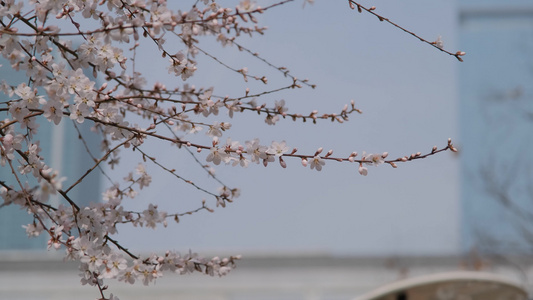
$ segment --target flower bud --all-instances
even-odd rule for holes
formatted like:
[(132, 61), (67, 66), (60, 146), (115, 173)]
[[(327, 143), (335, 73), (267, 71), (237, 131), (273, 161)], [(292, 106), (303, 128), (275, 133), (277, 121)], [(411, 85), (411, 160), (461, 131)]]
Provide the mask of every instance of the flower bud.
[(287, 164), (286, 166), (286, 162), (281, 158), (283, 157), (279, 157), (279, 160), (281, 167), (286, 168)]
[(302, 162), (301, 160), (302, 166), (307, 167), (308, 163), (307, 159), (306, 158), (302, 158)]
[(359, 173), (364, 176), (367, 176), (368, 172), (368, 169), (361, 164), (363, 163), (360, 163), (359, 169)]

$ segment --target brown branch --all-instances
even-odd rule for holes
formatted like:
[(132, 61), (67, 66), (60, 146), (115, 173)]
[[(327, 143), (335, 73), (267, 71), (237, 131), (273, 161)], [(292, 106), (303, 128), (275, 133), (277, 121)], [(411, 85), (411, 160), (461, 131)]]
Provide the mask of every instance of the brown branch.
[(134, 138), (134, 136), (117, 145), (112, 149), (109, 150), (106, 154), (96, 161), (94, 165), (89, 169), (75, 182), (68, 188), (64, 191), (67, 193), (73, 188), (80, 183), (81, 183), (84, 178), (88, 175), (97, 167), (99, 167), (100, 163), (106, 160), (112, 152), (129, 142)]
[(462, 51), (458, 51), (453, 53), (442, 48), (438, 46), (436, 42), (431, 42), (421, 37), (413, 32), (408, 30), (394, 22), (380, 15), (375, 12), (376, 7), (374, 6), (367, 8), (356, 2), (352, 0), (348, 0), (351, 8), (355, 10), (355, 6), (360, 14), (363, 10), (377, 17), (380, 21), (389, 23), (391, 25), (415, 37), (424, 43), (428, 44), (441, 51), (449, 55), (453, 56), (462, 62), (464, 60), (460, 57), (465, 55), (466, 53)]

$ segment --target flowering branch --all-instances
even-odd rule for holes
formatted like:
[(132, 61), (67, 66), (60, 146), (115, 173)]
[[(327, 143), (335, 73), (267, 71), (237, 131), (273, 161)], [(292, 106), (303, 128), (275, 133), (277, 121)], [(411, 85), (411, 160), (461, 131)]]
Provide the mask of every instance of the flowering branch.
[(449, 55), (453, 56), (462, 62), (464, 60), (460, 57), (466, 55), (466, 53), (462, 51), (458, 51), (453, 53), (444, 49), (443, 46), (442, 41), (440, 41), (440, 37), (437, 41), (431, 42), (421, 37), (415, 33), (408, 30), (387, 18), (380, 15), (375, 12), (376, 7), (374, 6), (367, 8), (360, 4), (352, 0), (348, 0), (351, 9), (357, 8), (358, 12), (362, 13), (363, 10), (377, 17), (380, 21), (388, 23), (397, 28), (415, 37), (424, 43), (428, 44), (445, 53)]
[[(152, 254), (145, 257), (137, 255), (115, 237), (118, 226), (150, 227), (167, 226), (169, 220), (179, 221), (180, 217), (206, 211), (213, 212), (204, 199), (195, 209), (171, 213), (159, 209), (158, 203), (150, 203), (142, 212), (125, 209), (124, 200), (134, 198), (152, 183), (152, 176), (143, 162), (138, 164), (119, 181), (101, 166), (105, 161), (112, 169), (121, 162), (121, 151), (134, 151), (138, 158), (162, 170), (166, 174), (214, 199), (217, 206), (224, 207), (240, 195), (239, 188), (231, 188), (215, 175), (212, 166), (223, 164), (246, 167), (253, 163), (267, 165), (276, 161), (287, 168), (286, 160), (297, 160), (305, 167), (319, 171), (330, 161), (355, 165), (361, 175), (368, 175), (367, 166), (386, 164), (396, 168), (397, 164), (422, 159), (446, 151), (456, 151), (450, 139), (447, 145), (424, 154), (420, 152), (388, 160), (388, 153), (336, 156), (320, 148), (315, 152), (299, 154), (297, 148), (290, 149), (285, 141), (261, 144), (258, 137), (242, 143), (225, 136), (233, 128), (229, 120), (237, 113), (258, 113), (268, 125), (275, 125), (281, 118), (306, 121), (328, 120), (340, 123), (348, 122), (350, 114), (361, 113), (352, 100), (338, 113), (289, 112), (286, 100), (275, 98), (280, 92), (315, 86), (306, 79), (300, 80), (286, 68), (278, 66), (239, 42), (243, 35), (254, 37), (266, 33), (266, 27), (259, 25), (259, 16), (269, 10), (295, 0), (284, 0), (262, 8), (247, 0), (243, 0), (235, 9), (222, 7), (213, 0), (199, 0), (186, 11), (168, 9), (166, 1), (147, 0), (27, 1), (0, 1), (0, 55), (8, 62), (0, 67), (2, 74), (20, 71), (27, 77), (18, 83), (15, 75), (0, 82), (0, 92), (8, 98), (0, 103), (0, 165), (10, 172), (0, 182), (1, 209), (13, 204), (26, 209), (34, 220), (25, 226), (28, 237), (47, 235), (49, 249), (65, 249), (66, 258), (80, 262), (81, 283), (97, 287), (101, 299), (119, 299), (114, 295), (106, 296), (107, 287), (103, 280), (114, 279), (132, 284), (139, 282), (148, 285), (167, 272), (186, 274), (194, 272), (220, 276), (227, 275), (241, 256), (205, 259), (192, 252), (184, 255), (170, 251), (162, 255)], [(40, 146), (53, 143), (43, 133), (43, 127), (52, 130), (58, 125), (74, 127), (78, 136), (64, 138), (72, 142), (80, 140), (91, 163), (64, 188), (62, 170), (43, 154)], [(250, 78), (262, 82), (261, 90), (251, 92), (248, 87), (239, 95), (218, 96), (213, 86), (195, 87), (185, 83), (201, 67), (195, 59), (199, 53), (208, 57), (208, 61), (242, 77), (245, 83)], [(185, 152), (222, 187), (217, 191), (211, 191), (201, 182), (191, 180), (188, 174), (181, 174), (153, 153), (148, 153), (144, 144), (157, 140), (176, 147), (178, 153)], [(234, 67), (199, 45), (201, 38), (213, 38), (221, 47), (235, 46), (237, 51), (250, 55), (288, 82), (275, 87), (257, 70), (248, 71), (248, 67)], [(137, 49), (142, 42), (155, 43), (157, 52), (167, 60), (167, 72), (179, 81), (170, 89), (157, 82), (148, 87), (148, 80), (136, 69)], [(86, 183), (87, 177), (98, 169), (110, 181), (98, 202), (87, 204), (73, 196), (74, 188)], [(353, 9), (364, 10), (460, 60), (464, 52), (451, 53), (443, 49), (439, 43), (428, 41), (375, 13), (374, 7), (368, 9), (353, 1), (348, 2)], [(88, 126), (100, 139), (95, 142), (84, 137), (78, 127)], [(90, 143), (100, 143), (101, 153), (91, 153)], [(79, 44), (72, 43), (72, 37), (81, 37)], [(202, 130), (210, 140), (198, 136)], [(262, 104), (257, 104), (260, 98), (269, 98)], [(57, 195), (57, 201), (49, 201), (51, 195)]]

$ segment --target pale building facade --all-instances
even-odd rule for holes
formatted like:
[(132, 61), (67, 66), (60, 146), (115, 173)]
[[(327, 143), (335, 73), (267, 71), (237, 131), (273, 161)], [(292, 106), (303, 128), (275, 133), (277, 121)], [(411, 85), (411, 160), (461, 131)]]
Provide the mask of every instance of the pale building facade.
[(463, 252), (476, 251), (488, 253), (529, 253), (533, 250), (532, 235), (533, 192), (531, 185), (533, 176), (533, 84), (533, 2), (522, 0), (499, 1), (475, 0), (460, 0), (459, 4), (459, 49), (466, 52), (465, 61), (458, 66), (459, 103), (461, 148), (461, 243)]

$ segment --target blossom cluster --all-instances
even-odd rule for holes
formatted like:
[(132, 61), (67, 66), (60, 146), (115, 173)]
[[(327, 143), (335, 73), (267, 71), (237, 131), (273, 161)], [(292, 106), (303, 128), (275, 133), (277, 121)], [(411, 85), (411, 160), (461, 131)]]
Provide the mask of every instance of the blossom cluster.
[[(6, 96), (0, 102), (0, 166), (12, 176), (0, 181), (1, 207), (17, 204), (33, 216), (33, 222), (24, 226), (29, 237), (47, 235), (48, 249), (65, 250), (67, 258), (80, 261), (81, 283), (98, 286), (103, 297), (103, 280), (112, 278), (127, 282), (149, 284), (167, 271), (185, 274), (197, 271), (211, 275), (226, 275), (240, 256), (206, 259), (192, 253), (184, 255), (170, 251), (162, 255), (153, 254), (143, 258), (130, 252), (115, 237), (119, 224), (152, 228), (200, 211), (213, 211), (204, 199), (196, 210), (172, 213), (160, 210), (157, 203), (152, 203), (143, 211), (128, 211), (123, 200), (137, 197), (140, 191), (150, 186), (152, 178), (145, 164), (139, 164), (118, 183), (109, 177), (108, 189), (90, 205), (81, 205), (79, 199), (72, 199), (70, 191), (79, 184), (83, 184), (87, 175), (107, 164), (112, 168), (121, 163), (119, 151), (135, 151), (138, 157), (213, 198), (217, 207), (224, 207), (239, 196), (239, 189), (227, 186), (212, 172), (211, 165), (225, 164), (246, 167), (252, 164), (268, 164), (277, 161), (285, 168), (287, 159), (298, 159), (304, 167), (319, 171), (323, 170), (327, 161), (346, 162), (356, 166), (360, 174), (368, 175), (367, 166), (385, 164), (395, 167), (397, 163), (420, 159), (448, 150), (456, 151), (451, 142), (439, 149), (435, 147), (427, 154), (419, 153), (387, 160), (388, 153), (333, 156), (333, 149), (323, 154), (322, 147), (314, 153), (301, 154), (283, 140), (261, 145), (259, 137), (242, 143), (225, 136), (232, 127), (230, 120), (236, 113), (251, 113), (260, 115), (268, 125), (274, 125), (285, 119), (317, 122), (324, 119), (344, 124), (352, 113), (361, 113), (353, 101), (336, 113), (290, 113), (285, 98), (259, 104), (257, 99), (273, 96), (282, 91), (316, 86), (307, 80), (300, 80), (286, 68), (276, 66), (239, 43), (240, 36), (263, 35), (267, 28), (259, 25), (260, 15), (274, 8), (295, 0), (284, 0), (266, 7), (249, 0), (243, 0), (234, 8), (222, 7), (214, 0), (193, 1), (193, 5), (183, 10), (172, 10), (166, 0), (43, 0), (37, 1), (5, 0), (0, 2), (0, 54), (5, 62), (0, 68), (0, 75), (15, 71), (26, 77), (18, 83), (15, 78), (1, 77), (0, 92)], [(200, 68), (196, 56), (203, 55), (242, 77), (245, 83), (250, 79), (268, 87), (268, 77), (246, 67), (229, 65), (200, 47), (200, 37), (211, 38), (223, 47), (232, 47), (255, 58), (288, 80), (286, 84), (257, 92), (248, 90), (242, 95), (218, 96), (213, 86), (196, 87), (185, 82)], [(88, 126), (101, 137), (101, 153), (87, 153), (95, 163), (87, 171), (68, 181), (43, 153), (41, 146), (51, 141), (39, 138), (42, 127), (65, 126), (65, 122), (73, 127)], [(156, 154), (145, 152), (144, 143), (154, 140), (162, 141), (188, 152), (208, 174), (223, 186), (217, 191), (211, 191), (157, 160)], [(158, 82), (149, 87), (147, 78), (135, 69), (136, 50), (141, 42), (156, 44), (160, 55), (168, 60), (167, 72), (178, 79), (178, 86), (169, 88)], [(212, 142), (207, 144), (197, 135), (203, 131)], [(78, 130), (77, 135), (68, 138), (85, 140)], [(59, 198), (59, 203), (49, 201), (52, 196)]]

